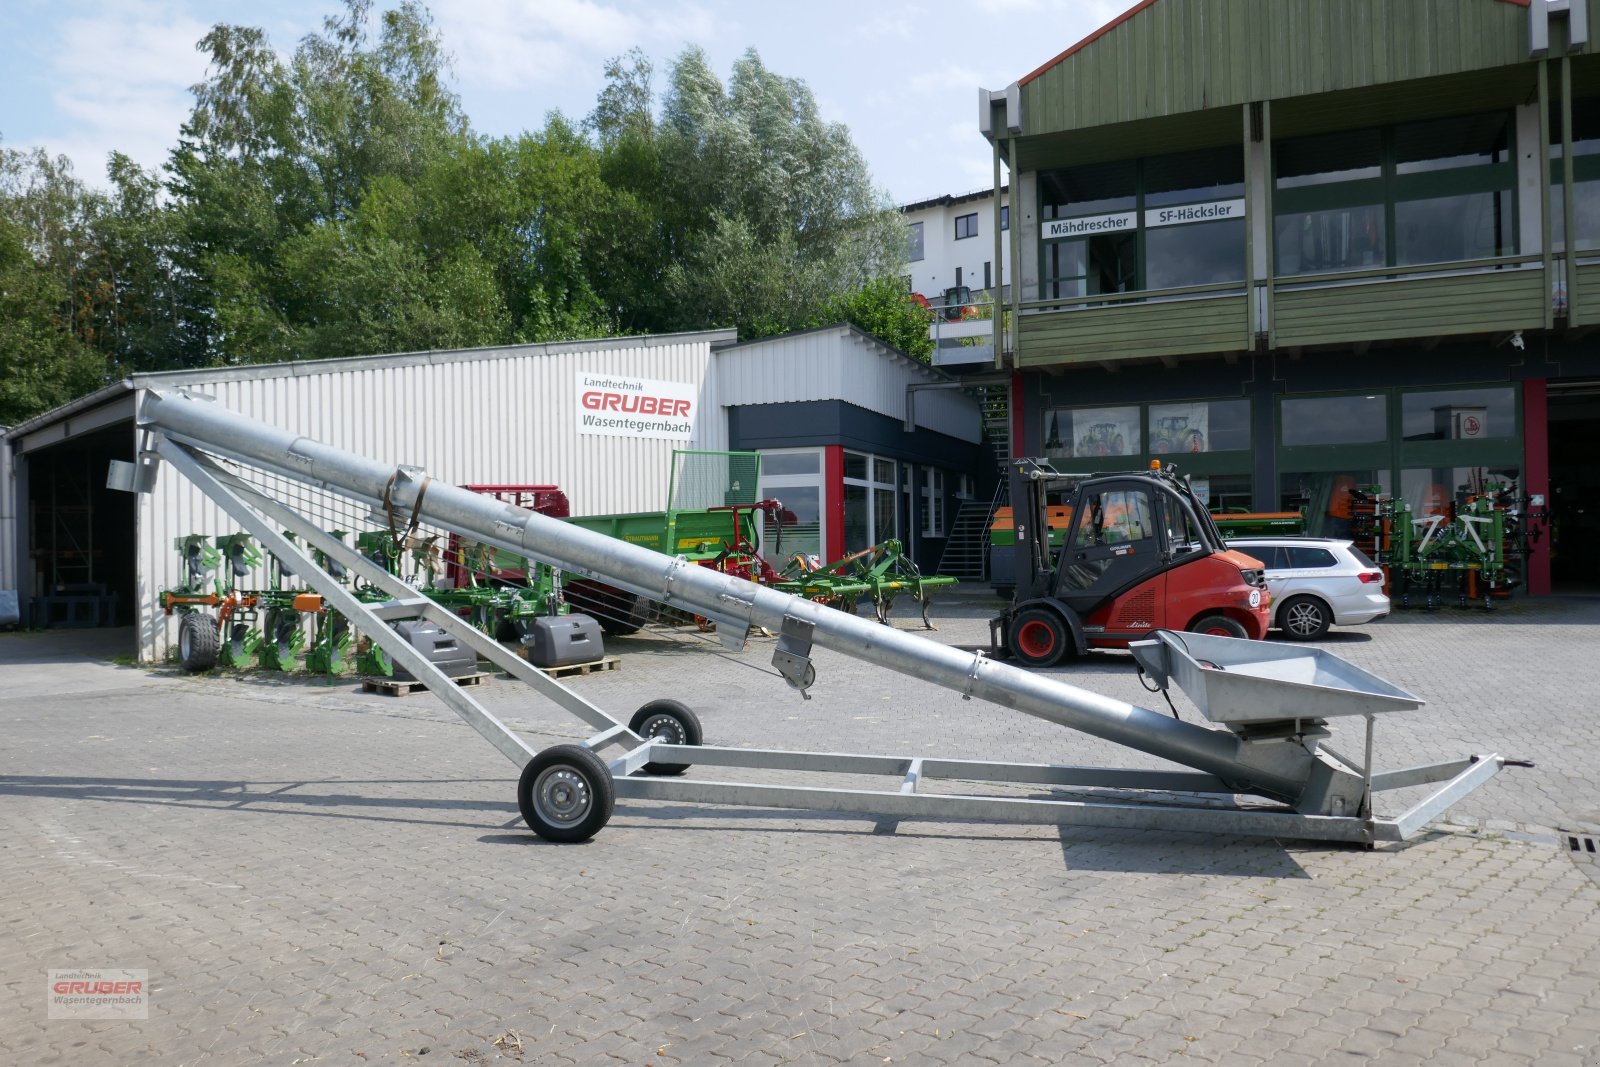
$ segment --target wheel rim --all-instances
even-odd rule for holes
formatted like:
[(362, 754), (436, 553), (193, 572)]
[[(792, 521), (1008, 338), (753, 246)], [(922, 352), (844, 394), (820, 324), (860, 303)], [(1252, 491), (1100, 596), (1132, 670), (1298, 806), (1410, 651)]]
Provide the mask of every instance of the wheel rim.
[(191, 658), (192, 650), (192, 629), (189, 625), (180, 627), (179, 643), (180, 659), (187, 660)]
[(561, 765), (547, 768), (536, 779), (533, 790), (534, 808), (545, 822), (557, 825), (569, 825), (580, 821), (589, 811), (593, 802), (589, 784), (584, 777), (569, 766)]
[(1225, 627), (1214, 625), (1202, 632), (1207, 635), (1218, 636), (1234, 636), (1231, 630)]
[(649, 739), (661, 739), (670, 744), (681, 745), (686, 743), (687, 735), (682, 723), (676, 717), (666, 714), (658, 714), (650, 717), (641, 725), (640, 736)]
[(1315, 634), (1322, 626), (1322, 615), (1320, 609), (1315, 605), (1307, 603), (1291, 605), (1286, 614), (1286, 626), (1295, 633), (1303, 635)]
[(1046, 623), (1035, 620), (1024, 623), (1018, 630), (1017, 641), (1020, 650), (1026, 655), (1032, 658), (1039, 658), (1047, 655), (1055, 648), (1055, 637), (1053, 631)]

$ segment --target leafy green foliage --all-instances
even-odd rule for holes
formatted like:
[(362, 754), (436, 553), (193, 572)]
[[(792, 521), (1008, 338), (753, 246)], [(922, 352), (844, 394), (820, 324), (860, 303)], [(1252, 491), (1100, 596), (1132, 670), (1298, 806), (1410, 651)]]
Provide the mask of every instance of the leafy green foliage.
[(371, 0), (345, 0), (341, 11), (283, 56), (257, 27), (218, 24), (197, 45), (210, 61), (191, 113), (160, 177), (113, 153), (105, 192), (85, 188), (62, 159), (0, 150), (0, 419), (18, 419), (128, 372), (733, 326), (750, 338), (846, 318), (912, 355), (927, 349), (926, 322), (893, 283), (905, 257), (902, 222), (877, 190), (845, 127), (824, 121), (805, 82), (771, 73), (752, 50), (736, 61), (726, 85), (696, 47), (676, 57), (657, 99), (654, 67), (638, 48), (609, 62), (595, 109), (581, 125), (552, 113), (542, 128), (499, 140), (475, 135), (451, 90), (445, 48), (424, 7), (410, 0), (373, 18)]
[(823, 321), (846, 321), (877, 337), (906, 355), (925, 363), (931, 360), (934, 344), (928, 332), (933, 322), (933, 312), (912, 299), (900, 279), (885, 277), (868, 283), (859, 289), (835, 299)]

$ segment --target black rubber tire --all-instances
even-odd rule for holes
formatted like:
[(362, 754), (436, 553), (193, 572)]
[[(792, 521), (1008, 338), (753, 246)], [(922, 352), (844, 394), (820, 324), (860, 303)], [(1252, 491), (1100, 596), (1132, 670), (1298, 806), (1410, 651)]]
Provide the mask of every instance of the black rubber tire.
[(1046, 608), (1030, 608), (1019, 612), (1012, 618), (1008, 631), (1008, 646), (1013, 657), (1023, 666), (1033, 668), (1049, 668), (1060, 662), (1068, 654), (1071, 639), (1064, 621), (1054, 612)]
[(178, 642), (180, 667), (187, 672), (198, 673), (212, 670), (217, 663), (220, 640), (218, 623), (215, 617), (201, 613), (193, 613), (183, 616), (180, 622)]
[(1221, 614), (1213, 614), (1198, 619), (1190, 628), (1191, 632), (1244, 639), (1248, 639), (1249, 635), (1243, 624), (1232, 618)]
[(578, 843), (593, 837), (609, 820), (614, 807), (615, 793), (611, 774), (604, 761), (591, 751), (576, 745), (557, 745), (541, 751), (528, 762), (520, 776), (517, 791), (518, 806), (526, 824), (540, 837), (555, 843)]
[(1332, 622), (1331, 609), (1325, 602), (1313, 596), (1303, 594), (1289, 597), (1279, 608), (1277, 618), (1278, 624), (1285, 637), (1291, 640), (1306, 641), (1318, 639), (1325, 635)]
[[(703, 733), (700, 721), (694, 712), (681, 702), (670, 699), (656, 699), (642, 706), (632, 717), (628, 728), (643, 738), (662, 737), (675, 744), (697, 746), (702, 744)], [(657, 776), (681, 776), (691, 768), (689, 764), (649, 762), (642, 769), (647, 774)]]

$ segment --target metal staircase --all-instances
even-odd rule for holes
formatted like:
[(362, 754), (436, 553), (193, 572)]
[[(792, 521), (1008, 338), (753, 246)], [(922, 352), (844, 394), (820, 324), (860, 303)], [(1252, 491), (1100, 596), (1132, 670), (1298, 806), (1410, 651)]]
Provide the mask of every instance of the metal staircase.
[[(994, 495), (989, 501), (967, 500), (962, 502), (952, 523), (936, 573), (968, 581), (982, 582), (988, 578), (989, 532), (995, 510), (1005, 502), (1006, 480), (1001, 476)], [(976, 384), (972, 391), (980, 405), (983, 442), (990, 452), (997, 470), (1003, 471), (1010, 456), (1010, 388), (1006, 382)]]

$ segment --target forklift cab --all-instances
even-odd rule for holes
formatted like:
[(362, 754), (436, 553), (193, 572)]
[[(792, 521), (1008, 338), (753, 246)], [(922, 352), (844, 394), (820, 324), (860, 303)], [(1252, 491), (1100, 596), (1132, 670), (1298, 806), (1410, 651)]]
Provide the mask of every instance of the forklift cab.
[(1091, 613), (1101, 602), (1142, 581), (1145, 577), (1194, 553), (1221, 550), (1220, 538), (1210, 538), (1191, 501), (1153, 478), (1135, 476), (1086, 487), (1056, 561), (1053, 595), (1081, 614)]
[[(993, 633), (1005, 635), (1004, 646), (1026, 666), (1050, 666), (1071, 651), (1092, 647), (1122, 647), (1158, 628), (1191, 629), (1237, 637), (1264, 637), (1269, 622), (1263, 577), (1256, 561), (1229, 551), (1208, 511), (1170, 467), (1114, 474), (1061, 474), (1042, 459), (1018, 459), (1011, 466), (1011, 495), (1016, 526), (1016, 603), (990, 625)], [(1051, 552), (1047, 516), (1054, 496), (1070, 507), (1070, 521), (1057, 551)]]

